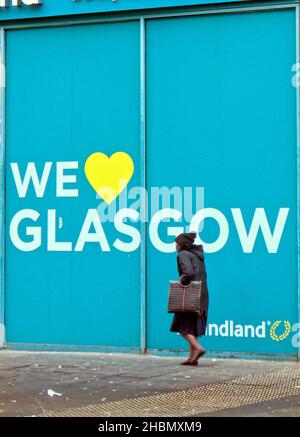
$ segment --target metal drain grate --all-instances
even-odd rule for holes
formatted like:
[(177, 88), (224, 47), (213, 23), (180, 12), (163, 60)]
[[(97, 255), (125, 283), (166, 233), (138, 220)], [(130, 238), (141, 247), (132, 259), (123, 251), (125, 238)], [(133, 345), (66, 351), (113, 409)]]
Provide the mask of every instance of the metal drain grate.
[(194, 388), (144, 397), (124, 400), (95, 405), (90, 405), (85, 407), (69, 409), (62, 411), (50, 411), (45, 413), (43, 417), (167, 417), (190, 416), (243, 406), (300, 394), (300, 367), (296, 368), (288, 368), (277, 371), (251, 375), (231, 380), (227, 380), (212, 384), (200, 386)]

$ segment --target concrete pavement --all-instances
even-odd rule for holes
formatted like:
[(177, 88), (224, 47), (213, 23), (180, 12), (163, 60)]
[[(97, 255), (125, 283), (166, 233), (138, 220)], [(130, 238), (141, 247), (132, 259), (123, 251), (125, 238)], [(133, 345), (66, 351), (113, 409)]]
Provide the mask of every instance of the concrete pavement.
[[(133, 400), (144, 399), (140, 405), (147, 405), (147, 399), (167, 399), (174, 414), (180, 416), (180, 410), (176, 411), (176, 405), (184, 390), (186, 401), (195, 406), (191, 411), (191, 416), (300, 416), (300, 364), (289, 362), (202, 358), (197, 367), (181, 366), (182, 357), (170, 357), (113, 353), (27, 352), (4, 351), (0, 351), (0, 416), (5, 417), (32, 416), (47, 415), (48, 412), (60, 412), (83, 408), (93, 405), (100, 406), (99, 412), (103, 411), (103, 406), (124, 415), (125, 405), (132, 405)], [(204, 389), (208, 402), (211, 395), (212, 409), (201, 410), (201, 393)], [(249, 397), (239, 399), (240, 392), (250, 388)], [(193, 400), (193, 388), (197, 388), (198, 398)], [(174, 393), (174, 402), (169, 397), (163, 398), (168, 393)], [(144, 410), (151, 415), (151, 407)], [(240, 387), (230, 393), (231, 387)], [(227, 390), (224, 402), (224, 386)], [(257, 400), (255, 395), (257, 389)]]

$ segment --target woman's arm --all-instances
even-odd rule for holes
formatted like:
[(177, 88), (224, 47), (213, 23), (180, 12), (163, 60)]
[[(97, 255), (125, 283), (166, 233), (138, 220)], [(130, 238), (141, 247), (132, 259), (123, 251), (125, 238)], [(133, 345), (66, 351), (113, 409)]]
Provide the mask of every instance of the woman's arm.
[(188, 285), (192, 280), (194, 276), (194, 272), (193, 268), (192, 263), (188, 254), (186, 251), (183, 251), (179, 252), (178, 257), (182, 273), (180, 277), (180, 282), (184, 285)]

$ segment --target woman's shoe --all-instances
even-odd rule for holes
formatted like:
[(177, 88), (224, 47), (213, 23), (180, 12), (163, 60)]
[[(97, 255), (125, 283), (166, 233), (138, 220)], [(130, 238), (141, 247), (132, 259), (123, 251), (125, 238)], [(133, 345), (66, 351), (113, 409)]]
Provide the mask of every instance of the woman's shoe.
[(198, 352), (193, 360), (191, 360), (191, 363), (195, 363), (196, 362), (197, 364), (193, 364), (191, 365), (195, 365), (199, 364), (198, 363), (198, 359), (206, 353), (206, 350), (204, 349)]
[(179, 364), (184, 365), (189, 365), (196, 366), (198, 365), (198, 361), (196, 360), (190, 361), (192, 360), (188, 360)]
[(189, 359), (185, 361), (180, 363), (182, 365), (189, 365), (190, 363), (190, 359)]

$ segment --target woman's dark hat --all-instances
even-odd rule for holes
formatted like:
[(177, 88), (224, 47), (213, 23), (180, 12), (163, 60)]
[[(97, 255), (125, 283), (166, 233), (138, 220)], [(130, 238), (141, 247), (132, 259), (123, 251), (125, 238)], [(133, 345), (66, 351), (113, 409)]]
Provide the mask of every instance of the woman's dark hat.
[(183, 233), (179, 235), (175, 238), (176, 243), (182, 248), (188, 248), (192, 246), (196, 237), (196, 233), (195, 232), (191, 232), (189, 233)]

